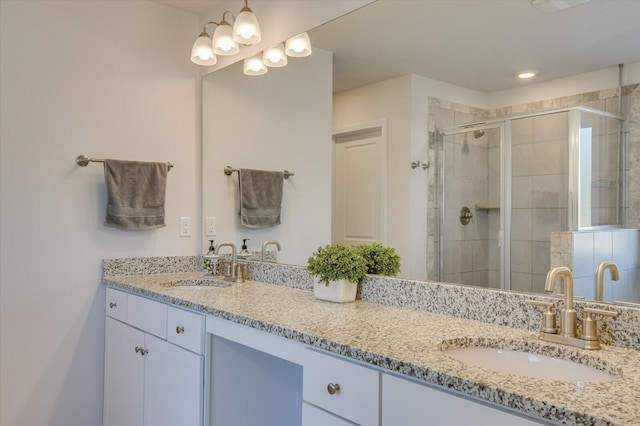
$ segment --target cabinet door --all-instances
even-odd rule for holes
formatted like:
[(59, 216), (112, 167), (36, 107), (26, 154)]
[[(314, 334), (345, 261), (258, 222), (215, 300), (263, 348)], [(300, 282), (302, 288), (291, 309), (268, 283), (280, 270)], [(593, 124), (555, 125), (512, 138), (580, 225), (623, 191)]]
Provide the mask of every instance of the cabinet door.
[(105, 332), (105, 374), (104, 397), (104, 426), (141, 426), (143, 419), (144, 357), (135, 351), (136, 347), (140, 348), (144, 346), (144, 333), (111, 318), (107, 317)]
[(343, 419), (326, 412), (308, 403), (303, 402), (302, 407), (302, 426), (353, 426), (355, 424)]
[(144, 419), (144, 426), (198, 426), (202, 424), (203, 406), (203, 357), (147, 334), (145, 338), (145, 347), (148, 351), (145, 356)]
[(481, 426), (507, 425), (512, 426), (528, 426), (549, 423), (539, 422), (478, 402), (427, 386), (386, 374), (382, 374), (382, 426), (414, 426), (433, 425), (466, 426), (470, 425)]

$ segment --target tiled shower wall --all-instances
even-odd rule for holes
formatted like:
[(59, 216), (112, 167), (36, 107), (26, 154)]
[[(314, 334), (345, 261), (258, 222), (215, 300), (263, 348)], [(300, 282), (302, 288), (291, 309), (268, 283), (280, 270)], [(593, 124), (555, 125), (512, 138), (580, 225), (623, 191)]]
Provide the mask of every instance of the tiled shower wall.
[[(542, 279), (550, 267), (550, 233), (555, 230), (566, 229), (566, 185), (558, 187), (558, 181), (567, 171), (566, 148), (562, 165), (555, 161), (558, 157), (550, 158), (550, 162), (543, 162), (541, 158), (549, 158), (555, 138), (554, 132), (560, 132), (567, 120), (557, 118), (557, 114), (513, 121), (512, 137), (519, 140), (514, 142), (514, 209), (521, 209), (514, 216), (514, 220), (521, 220), (522, 228), (514, 226), (514, 243), (512, 251), (512, 288), (527, 291), (539, 291), (543, 285)], [(599, 91), (502, 108), (488, 111), (435, 98), (429, 98), (429, 127), (430, 135), (429, 154), (431, 163), (437, 165), (428, 176), (428, 267), (427, 276), (429, 280), (437, 280), (439, 276), (439, 212), (441, 196), (438, 186), (442, 164), (438, 148), (443, 138), (436, 138), (435, 130), (485, 119), (554, 108), (584, 105), (614, 113), (619, 113), (618, 98), (618, 88)], [(640, 228), (640, 85), (623, 86), (622, 110), (627, 119), (626, 126), (626, 138), (625, 173), (628, 184), (625, 193), (625, 215), (628, 228)], [(499, 226), (498, 212), (474, 210), (475, 222), (478, 228), (488, 221), (490, 233)], [(498, 275), (489, 269), (487, 286), (497, 286)], [(473, 284), (473, 275), (465, 274), (465, 283)], [(478, 237), (475, 247), (482, 247), (484, 241)], [(531, 191), (518, 191), (517, 188), (528, 188), (530, 184)], [(490, 201), (495, 198), (495, 191), (490, 191)], [(488, 252), (487, 257), (498, 257)], [(488, 147), (489, 152), (497, 147)], [(487, 239), (486, 243), (488, 247), (492, 246)], [(531, 239), (524, 238), (531, 234)]]
[(555, 232), (551, 234), (551, 267), (566, 266), (572, 269), (574, 277), (574, 294), (593, 300), (595, 292), (595, 271), (600, 262), (609, 261), (616, 263), (619, 271), (620, 280), (616, 282), (612, 281), (610, 271), (605, 272), (603, 300), (608, 303), (617, 300), (640, 303), (640, 229), (612, 229), (606, 230), (571, 232)]

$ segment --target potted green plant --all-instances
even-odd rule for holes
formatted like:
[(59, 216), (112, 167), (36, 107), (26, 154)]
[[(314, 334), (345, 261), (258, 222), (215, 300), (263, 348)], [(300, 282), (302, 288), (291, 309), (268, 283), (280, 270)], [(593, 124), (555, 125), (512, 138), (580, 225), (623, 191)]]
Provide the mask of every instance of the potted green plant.
[(362, 255), (365, 259), (367, 263), (367, 273), (370, 274), (392, 276), (397, 275), (400, 269), (400, 256), (396, 253), (394, 248), (390, 247), (386, 247), (381, 244), (375, 242), (369, 245), (363, 245), (359, 246)]
[(347, 302), (354, 301), (356, 296), (358, 283), (365, 277), (367, 270), (367, 264), (358, 247), (342, 245), (329, 245), (318, 248), (309, 259), (307, 269), (314, 278), (314, 291), (316, 298), (334, 302)]

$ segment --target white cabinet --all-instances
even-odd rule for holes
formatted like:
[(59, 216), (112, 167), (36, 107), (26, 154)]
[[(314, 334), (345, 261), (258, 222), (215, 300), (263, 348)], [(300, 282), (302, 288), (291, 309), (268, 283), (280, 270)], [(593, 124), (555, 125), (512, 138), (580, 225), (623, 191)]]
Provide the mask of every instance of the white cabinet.
[[(171, 335), (167, 320), (168, 308), (165, 304), (108, 288), (107, 293), (107, 311), (105, 341), (105, 371), (104, 426), (199, 426), (203, 425), (204, 359), (201, 342), (203, 338), (203, 315), (176, 309), (171, 324), (174, 334), (183, 335), (189, 334), (191, 343), (185, 344), (200, 352), (195, 353), (164, 340), (164, 336)], [(116, 303), (115, 307), (110, 307), (110, 303)], [(201, 333), (194, 338), (193, 333)]]
[(384, 373), (382, 377), (382, 426), (388, 426), (400, 425), (405, 426), (439, 425), (458, 426), (468, 425), (481, 426), (509, 425), (514, 426), (527, 426), (545, 424), (542, 420), (540, 422), (492, 407), (484, 403), (476, 402), (465, 397), (454, 395), (448, 392)]
[[(337, 357), (312, 350), (308, 350), (304, 360), (303, 377), (303, 400), (320, 408), (354, 423), (364, 426), (377, 426), (379, 422), (379, 402), (380, 372)], [(304, 426), (320, 426), (324, 423), (303, 421)]]
[(302, 407), (302, 426), (353, 426), (353, 423), (322, 410), (306, 402), (303, 402)]

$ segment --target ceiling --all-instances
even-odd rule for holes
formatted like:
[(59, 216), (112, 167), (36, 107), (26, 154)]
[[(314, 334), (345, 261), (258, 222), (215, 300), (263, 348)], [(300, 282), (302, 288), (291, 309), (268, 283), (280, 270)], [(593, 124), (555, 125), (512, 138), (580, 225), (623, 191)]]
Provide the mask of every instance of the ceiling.
[[(529, 0), (380, 0), (309, 32), (313, 46), (334, 51), (334, 90), (339, 91), (410, 73), (485, 92), (493, 92), (527, 84), (515, 77), (519, 71), (533, 69), (539, 73), (534, 82), (540, 82), (624, 64), (640, 62), (640, 0), (594, 0), (561, 12), (547, 13), (532, 7)], [(221, 1), (157, 0), (157, 2), (205, 16)]]

